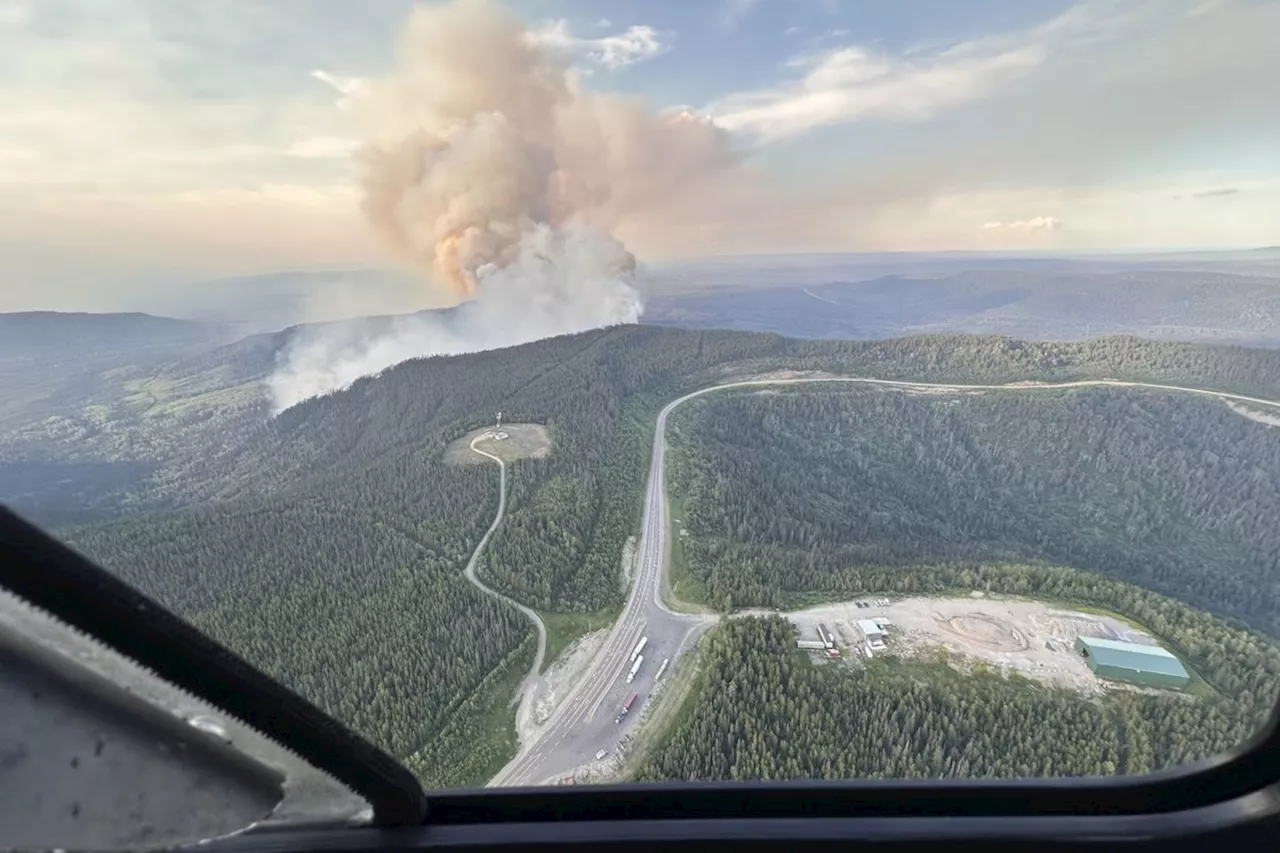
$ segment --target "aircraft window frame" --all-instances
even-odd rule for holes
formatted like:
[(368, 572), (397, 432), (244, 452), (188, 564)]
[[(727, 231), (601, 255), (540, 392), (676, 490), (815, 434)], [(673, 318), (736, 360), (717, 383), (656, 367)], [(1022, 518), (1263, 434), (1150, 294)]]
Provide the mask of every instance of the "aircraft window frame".
[[(565, 844), (564, 823), (597, 827), (580, 838), (606, 844), (612, 837), (662, 839), (661, 825), (669, 826), (669, 840), (724, 840), (726, 820), (743, 829), (742, 840), (819, 838), (912, 839), (951, 837), (994, 838), (1061, 832), (1074, 839), (1085, 816), (1091, 822), (1084, 836), (1130, 835), (1157, 838), (1161, 826), (1176, 833), (1213, 832), (1264, 821), (1274, 833), (1280, 820), (1280, 701), (1261, 732), (1232, 752), (1194, 764), (1138, 776), (991, 780), (855, 780), (729, 783), (712, 782), (436, 791), (430, 793), (397, 761), (140, 592), (0, 506), (0, 585), (206, 702), (275, 739), (367, 800), (373, 808), (371, 827), (409, 835), (359, 835), (371, 829), (341, 829), (320, 845), (312, 831), (274, 823), (213, 846), (255, 851), (269, 837), (279, 850), (287, 835), (311, 849), (370, 849), (368, 845), (405, 849), (481, 842), (438, 833), (445, 828), (508, 827), (524, 835), (493, 835), (492, 843), (536, 843), (542, 836)], [(438, 831), (434, 836), (413, 835), (425, 826)], [(941, 829), (921, 829), (942, 820)]]

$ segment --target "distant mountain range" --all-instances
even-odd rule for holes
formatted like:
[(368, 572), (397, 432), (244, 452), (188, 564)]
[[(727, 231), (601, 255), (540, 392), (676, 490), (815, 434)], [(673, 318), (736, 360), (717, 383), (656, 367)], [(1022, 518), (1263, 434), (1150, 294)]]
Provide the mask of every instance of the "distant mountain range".
[(790, 279), (808, 280), (786, 286), (744, 287), (728, 284), (687, 294), (661, 293), (648, 299), (643, 323), (692, 328), (723, 328), (819, 338), (891, 337), (919, 333), (956, 332), (1006, 335), (1031, 339), (1058, 340), (1124, 334), (1176, 340), (1229, 342), (1261, 346), (1280, 346), (1280, 275), (1237, 274), (1215, 270), (1164, 269), (1130, 265), (1129, 269), (1093, 268), (1047, 264), (1042, 269), (987, 267), (934, 277), (890, 275), (867, 280), (823, 280), (831, 271), (792, 273)]
[(38, 311), (0, 314), (0, 360), (10, 359), (83, 358), (88, 355), (104, 355), (117, 352), (215, 341), (226, 336), (227, 332), (216, 324), (160, 317), (138, 312), (102, 314)]

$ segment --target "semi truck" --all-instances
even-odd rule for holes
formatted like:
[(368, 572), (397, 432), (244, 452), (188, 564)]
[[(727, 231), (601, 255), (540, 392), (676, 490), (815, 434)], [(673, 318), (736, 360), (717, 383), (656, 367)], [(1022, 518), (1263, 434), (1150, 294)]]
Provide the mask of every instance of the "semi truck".
[(634, 648), (629, 659), (634, 662), (647, 644), (647, 637), (642, 637)]
[(818, 627), (819, 636), (823, 641), (827, 649), (832, 649), (836, 647), (835, 636), (825, 625), (820, 623)]
[(627, 716), (637, 697), (637, 692), (631, 692), (628, 697), (621, 707), (620, 711), (615, 720), (615, 723), (619, 723)]
[(664, 659), (657, 672), (654, 678), (655, 684), (660, 679), (665, 672), (669, 664), (669, 658), (664, 658)]
[(636, 658), (626, 678), (626, 683), (630, 684), (640, 668), (644, 659), (643, 655)]

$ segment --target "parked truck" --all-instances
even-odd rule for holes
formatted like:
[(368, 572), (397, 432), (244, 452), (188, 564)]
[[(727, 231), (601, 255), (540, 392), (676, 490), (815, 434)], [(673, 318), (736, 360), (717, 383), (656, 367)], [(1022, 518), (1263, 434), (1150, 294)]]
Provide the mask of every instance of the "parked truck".
[(664, 659), (657, 672), (654, 678), (655, 683), (663, 676), (669, 664), (669, 658), (664, 658)]
[(615, 723), (619, 723), (627, 716), (633, 705), (637, 697), (637, 692), (631, 692), (628, 697), (621, 707), (620, 711), (615, 720)]
[(826, 625), (820, 623), (818, 627), (819, 636), (823, 641), (827, 649), (833, 649), (836, 647), (835, 636)]
[(642, 637), (638, 642), (630, 656), (630, 661), (635, 661), (647, 644), (647, 637)]
[(644, 659), (643, 655), (636, 658), (626, 678), (626, 683), (630, 684), (639, 670), (642, 664)]

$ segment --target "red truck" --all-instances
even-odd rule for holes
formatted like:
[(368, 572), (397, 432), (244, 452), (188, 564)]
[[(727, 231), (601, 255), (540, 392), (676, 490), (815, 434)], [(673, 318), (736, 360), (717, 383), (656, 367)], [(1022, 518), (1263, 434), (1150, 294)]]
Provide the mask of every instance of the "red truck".
[(620, 723), (624, 717), (626, 717), (637, 697), (637, 692), (632, 692), (623, 704), (620, 711), (615, 720), (615, 723)]

